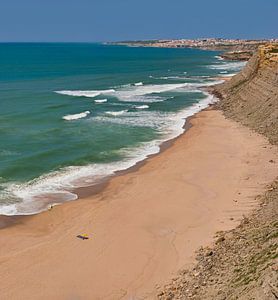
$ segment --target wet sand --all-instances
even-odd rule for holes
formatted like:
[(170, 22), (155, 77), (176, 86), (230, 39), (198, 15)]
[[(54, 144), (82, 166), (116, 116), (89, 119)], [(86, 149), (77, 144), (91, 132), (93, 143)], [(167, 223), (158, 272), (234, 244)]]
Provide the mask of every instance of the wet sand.
[[(254, 196), (262, 192), (267, 184), (277, 176), (276, 164), (270, 163), (269, 160), (277, 160), (277, 148), (269, 145), (265, 138), (232, 121), (225, 119), (220, 111), (208, 110), (200, 113), (190, 121), (193, 126), (160, 154), (152, 157), (139, 167), (130, 172), (114, 177), (97, 193), (91, 196), (55, 207), (51, 210), (32, 217), (24, 218), (10, 226), (0, 230), (1, 299), (154, 299), (156, 284), (163, 285), (181, 268), (194, 263), (194, 251), (202, 245), (210, 244), (216, 231), (231, 229), (237, 225), (243, 214), (247, 214), (256, 204)], [(87, 232), (89, 240), (79, 240), (76, 235)]]

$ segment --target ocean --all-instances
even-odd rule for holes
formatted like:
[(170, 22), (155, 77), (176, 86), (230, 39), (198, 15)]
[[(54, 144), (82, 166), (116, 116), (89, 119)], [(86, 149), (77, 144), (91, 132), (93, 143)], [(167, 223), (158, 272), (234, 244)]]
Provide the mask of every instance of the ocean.
[(220, 77), (225, 77), (237, 73), (245, 63), (220, 60), (219, 52), (191, 49), (149, 48), (80, 43), (2, 43), (0, 47), (0, 208), (0, 214), (11, 215), (24, 215), (37, 213), (46, 209), (49, 203), (59, 203), (77, 199), (75, 188), (91, 186), (118, 171), (127, 169), (151, 154), (159, 152), (161, 143), (178, 136), (184, 131), (183, 126), (186, 119), (216, 100), (203, 89), (218, 82)]

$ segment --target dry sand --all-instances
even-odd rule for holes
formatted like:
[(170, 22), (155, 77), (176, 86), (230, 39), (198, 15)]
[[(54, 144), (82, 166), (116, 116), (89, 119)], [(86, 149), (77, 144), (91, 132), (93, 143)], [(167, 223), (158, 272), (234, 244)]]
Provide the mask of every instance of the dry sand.
[[(181, 268), (194, 263), (194, 252), (199, 246), (210, 244), (216, 231), (230, 229), (236, 226), (243, 214), (248, 213), (256, 204), (254, 196), (262, 192), (266, 184), (271, 183), (277, 174), (276, 164), (270, 163), (269, 160), (277, 160), (277, 148), (269, 145), (265, 138), (232, 121), (225, 119), (220, 111), (210, 110), (201, 112), (191, 120), (193, 127), (175, 141), (173, 145), (158, 155), (151, 158), (137, 170), (113, 178), (101, 192), (88, 198), (58, 206), (49, 211), (24, 220), (19, 224), (5, 228), (0, 231), (0, 263), (1, 267), (0, 288), (1, 299), (87, 299), (155, 299), (155, 284), (162, 285)], [(91, 239), (83, 241), (75, 237), (81, 233), (87, 233)]]

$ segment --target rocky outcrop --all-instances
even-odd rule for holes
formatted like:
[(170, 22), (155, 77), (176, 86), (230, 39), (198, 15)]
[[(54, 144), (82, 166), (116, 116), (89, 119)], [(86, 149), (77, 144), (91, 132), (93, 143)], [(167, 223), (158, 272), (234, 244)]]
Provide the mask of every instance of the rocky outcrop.
[(251, 58), (254, 53), (254, 51), (250, 51), (252, 50), (248, 51), (233, 51), (225, 52), (219, 56), (223, 58), (223, 59), (230, 60), (243, 61), (247, 61)]
[(240, 122), (245, 125), (252, 128), (258, 132), (267, 136), (271, 143), (278, 144), (278, 45), (269, 45), (260, 47), (258, 52), (252, 57), (243, 70), (229, 81), (215, 87), (214, 92), (221, 98), (218, 107), (223, 110), (226, 116)]

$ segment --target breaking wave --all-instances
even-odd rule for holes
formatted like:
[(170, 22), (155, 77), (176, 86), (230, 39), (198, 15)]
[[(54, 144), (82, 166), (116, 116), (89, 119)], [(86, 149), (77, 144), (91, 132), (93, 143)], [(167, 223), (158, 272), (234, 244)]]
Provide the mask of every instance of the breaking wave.
[(95, 101), (95, 103), (103, 103), (107, 102), (107, 99), (98, 99), (93, 101)]
[(69, 90), (55, 91), (56, 93), (64, 95), (80, 97), (86, 97), (93, 98), (102, 94), (110, 94), (116, 91), (113, 89), (109, 89), (107, 90), (89, 90), (85, 91), (77, 90)]
[(104, 112), (107, 114), (113, 116), (118, 116), (123, 114), (127, 112), (129, 110), (122, 110), (120, 111), (110, 111)]
[(244, 61), (240, 61), (238, 62), (233, 62), (221, 63), (208, 66), (208, 68), (216, 70), (234, 71), (240, 71), (246, 64), (246, 62)]
[(85, 118), (89, 113), (90, 115), (90, 111), (84, 111), (86, 112), (78, 113), (79, 114), (66, 115), (62, 117), (63, 119), (68, 121), (75, 120), (83, 118)]
[(135, 106), (136, 109), (147, 109), (150, 107), (147, 105), (138, 105), (140, 106)]
[[(79, 96), (90, 97), (95, 97), (104, 94), (109, 96), (116, 97), (119, 101), (128, 102), (147, 102), (145, 103), (160, 102), (165, 100), (169, 98), (159, 95), (160, 94), (166, 92), (172, 91), (183, 92), (187, 91), (190, 92), (196, 92), (196, 88), (204, 87), (212, 85), (218, 83), (214, 81), (198, 83), (187, 83), (189, 82), (181, 83), (155, 84), (141, 85), (141, 82), (136, 85), (127, 85), (120, 87), (116, 90), (116, 89), (101, 90), (83, 91), (58, 91), (59, 94), (81, 97)], [(95, 100), (96, 103), (100, 103), (105, 101)]]
[[(126, 148), (119, 151), (125, 155), (125, 159), (122, 161), (103, 164), (92, 164), (85, 166), (76, 166), (66, 167), (60, 170), (39, 177), (25, 184), (11, 183), (6, 187), (6, 198), (13, 197), (22, 199), (22, 202), (9, 204), (1, 206), (1, 213), (7, 215), (27, 215), (37, 213), (47, 209), (47, 204), (60, 203), (77, 199), (77, 195), (73, 192), (74, 188), (89, 186), (96, 184), (105, 177), (115, 174), (115, 172), (127, 169), (151, 155), (159, 152), (161, 143), (165, 141), (178, 136), (184, 132), (184, 123), (187, 118), (205, 108), (210, 104), (217, 100), (213, 96), (203, 92), (206, 96), (204, 99), (176, 113), (165, 112), (165, 113), (155, 111), (151, 112), (146, 111), (134, 112), (123, 111), (115, 112), (105, 112), (112, 114), (126, 114), (125, 118), (115, 118), (100, 116), (94, 118), (92, 122), (112, 122), (120, 124), (126, 124), (134, 126), (149, 126), (161, 132), (161, 138), (150, 142), (142, 143), (139, 147), (133, 148)], [(88, 119), (89, 123), (93, 119)], [(44, 201), (48, 198), (48, 202)]]

